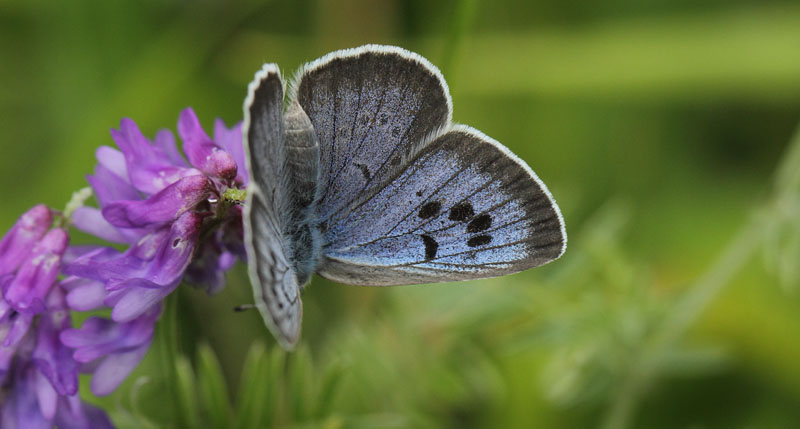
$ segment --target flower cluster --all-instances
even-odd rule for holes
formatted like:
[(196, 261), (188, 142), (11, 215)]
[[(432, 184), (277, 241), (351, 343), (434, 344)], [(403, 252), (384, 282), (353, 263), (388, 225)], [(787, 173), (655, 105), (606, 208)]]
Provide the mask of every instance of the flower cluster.
[(0, 242), (0, 289), (2, 296), (0, 307), (0, 425), (4, 428), (35, 428), (48, 427), (54, 424), (60, 427), (111, 427), (110, 421), (102, 411), (82, 402), (77, 396), (79, 365), (70, 349), (60, 341), (60, 335), (70, 329), (72, 325), (63, 290), (57, 278), (68, 248), (69, 237), (65, 229), (53, 226), (53, 212), (40, 204), (22, 215)]
[[(163, 129), (150, 142), (131, 119), (122, 119), (119, 129), (111, 132), (118, 149), (102, 146), (96, 153), (98, 164), (88, 180), (100, 208), (79, 207), (61, 215), (44, 206), (36, 206), (22, 216), (0, 243), (0, 427), (107, 427), (111, 425), (104, 413), (78, 399), (78, 372), (92, 372), (91, 389), (97, 396), (111, 393), (139, 363), (150, 346), (163, 301), (182, 281), (202, 287), (211, 295), (224, 287), (224, 272), (243, 255), (241, 212), (241, 191), (247, 184), (240, 125), (230, 129), (217, 119), (213, 139), (206, 134), (192, 109), (183, 110), (177, 128), (186, 158), (178, 151), (173, 134)], [(68, 224), (104, 240), (126, 246), (122, 251), (106, 246), (69, 246)], [(111, 308), (111, 318), (89, 317), (79, 329), (71, 326), (70, 311), (84, 311)]]

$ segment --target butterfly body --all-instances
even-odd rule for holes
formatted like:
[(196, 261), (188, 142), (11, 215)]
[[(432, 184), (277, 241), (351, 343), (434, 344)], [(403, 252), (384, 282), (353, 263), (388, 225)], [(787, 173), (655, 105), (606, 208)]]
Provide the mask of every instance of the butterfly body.
[(288, 185), (288, 218), (285, 223), (285, 234), (289, 237), (293, 249), (292, 262), (300, 287), (307, 283), (319, 263), (321, 253), (322, 241), (317, 214), (320, 149), (312, 123), (299, 104), (293, 103), (286, 112), (284, 119), (284, 139), (287, 150), (287, 168), (290, 179)]
[(245, 208), (245, 236), (256, 303), (269, 327), (284, 347), (293, 347), (299, 336), (302, 308), (298, 292), (314, 273), (346, 284), (382, 286), (464, 280), (500, 276), (538, 266), (558, 258), (567, 247), (562, 215), (546, 187), (526, 164), (498, 142), (470, 127), (452, 123), (452, 104), (447, 86), (439, 71), (424, 58), (400, 48), (372, 45), (336, 52), (300, 68), (289, 95), (289, 108), (283, 113), (283, 84), (276, 66), (268, 64), (255, 76), (245, 103), (244, 135), (248, 166), (253, 175)]

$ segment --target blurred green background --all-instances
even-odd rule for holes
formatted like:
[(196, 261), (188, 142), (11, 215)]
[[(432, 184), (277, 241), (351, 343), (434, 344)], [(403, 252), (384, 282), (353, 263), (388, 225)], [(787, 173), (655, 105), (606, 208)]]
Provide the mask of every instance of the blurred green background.
[(95, 147), (113, 144), (107, 131), (129, 116), (151, 137), (159, 128), (174, 128), (180, 109), (193, 106), (208, 130), (216, 116), (230, 124), (239, 121), (247, 83), (263, 62), (277, 62), (288, 77), (300, 65), (333, 50), (368, 43), (396, 44), (420, 53), (441, 68), (453, 91), (455, 120), (479, 128), (523, 157), (547, 183), (563, 210), (571, 243), (563, 258), (545, 267), (504, 278), (455, 284), (389, 288), (357, 288), (314, 279), (304, 295), (305, 313), (302, 348), (289, 355), (279, 350), (255, 312), (233, 313), (233, 306), (253, 301), (243, 265), (231, 271), (226, 291), (213, 298), (184, 286), (172, 297), (153, 348), (137, 371), (111, 397), (86, 399), (103, 405), (122, 427), (680, 427), (792, 427), (800, 420), (800, 178), (800, 139), (789, 148), (800, 117), (800, 4), (794, 1), (632, 0), (561, 2), (553, 0), (375, 1), (370, 0), (236, 1), (0, 1), (0, 227), (7, 230), (21, 212), (39, 202), (61, 208), (93, 168)]

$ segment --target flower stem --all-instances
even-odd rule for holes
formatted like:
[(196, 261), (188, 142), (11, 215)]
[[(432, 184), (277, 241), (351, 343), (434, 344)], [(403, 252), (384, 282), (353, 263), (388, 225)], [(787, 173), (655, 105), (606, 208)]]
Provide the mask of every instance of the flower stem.
[(742, 229), (723, 254), (701, 278), (689, 289), (672, 309), (645, 345), (621, 385), (609, 411), (605, 417), (602, 428), (613, 429), (630, 427), (634, 416), (638, 400), (656, 376), (665, 352), (678, 341), (708, 305), (728, 283), (729, 279), (738, 271), (758, 247), (761, 237), (760, 223), (754, 220)]
[[(181, 399), (179, 390), (177, 386), (178, 380), (177, 364), (179, 355), (178, 346), (177, 323), (177, 313), (178, 293), (173, 293), (164, 300), (164, 311), (162, 315), (162, 319), (159, 324), (159, 347), (162, 361), (161, 366), (164, 370), (164, 379), (174, 404), (179, 404)], [(178, 412), (175, 416), (178, 427), (183, 428), (187, 427), (185, 418)]]
[(78, 208), (83, 207), (86, 201), (93, 196), (93, 190), (89, 187), (85, 187), (75, 192), (74, 191), (70, 199), (67, 203), (61, 215), (55, 221), (55, 227), (68, 227), (71, 222), (71, 217)]
[(453, 74), (455, 63), (460, 53), (464, 38), (474, 21), (478, 7), (478, 0), (459, 0), (456, 4), (453, 13), (453, 18), (450, 22), (450, 28), (446, 40), (442, 60), (442, 70), (448, 74), (447, 79), (449, 88), (452, 94), (456, 83), (456, 78)]

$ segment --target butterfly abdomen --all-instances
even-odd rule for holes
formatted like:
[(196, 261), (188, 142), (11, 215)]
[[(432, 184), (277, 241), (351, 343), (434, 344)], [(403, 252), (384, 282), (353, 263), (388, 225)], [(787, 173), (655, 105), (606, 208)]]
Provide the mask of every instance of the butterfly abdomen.
[(316, 220), (316, 207), (319, 192), (318, 187), (320, 148), (310, 120), (299, 104), (293, 102), (284, 116), (284, 135), (287, 152), (287, 170), (289, 174), (288, 186), (289, 204), (287, 230), (293, 252), (291, 258), (297, 277), (299, 285), (303, 285), (309, 280), (319, 261), (321, 249), (321, 239)]

